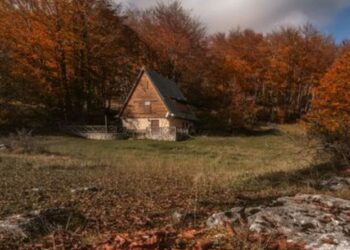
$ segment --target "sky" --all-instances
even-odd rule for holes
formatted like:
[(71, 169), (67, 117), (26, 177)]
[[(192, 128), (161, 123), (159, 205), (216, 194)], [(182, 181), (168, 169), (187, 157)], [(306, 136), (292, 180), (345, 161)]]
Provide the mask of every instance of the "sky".
[[(291, 25), (298, 26), (310, 22), (323, 31), (334, 36), (338, 42), (346, 38), (350, 38), (350, 0), (182, 0), (184, 7), (188, 9), (206, 25), (210, 34), (219, 31), (227, 31), (234, 28), (251, 28), (260, 32), (268, 32), (277, 28), (282, 25)], [(145, 9), (155, 4), (160, 0), (121, 0), (124, 5), (133, 8), (138, 8)]]

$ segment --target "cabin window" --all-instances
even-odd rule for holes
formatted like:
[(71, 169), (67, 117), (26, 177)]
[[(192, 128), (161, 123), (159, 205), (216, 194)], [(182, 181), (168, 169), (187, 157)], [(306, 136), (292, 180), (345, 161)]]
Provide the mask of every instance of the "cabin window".
[(151, 113), (151, 101), (144, 101), (144, 112), (148, 114)]

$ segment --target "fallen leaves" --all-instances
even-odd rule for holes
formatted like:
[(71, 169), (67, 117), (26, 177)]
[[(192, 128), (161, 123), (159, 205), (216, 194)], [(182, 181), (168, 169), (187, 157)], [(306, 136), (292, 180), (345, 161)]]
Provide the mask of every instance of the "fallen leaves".
[(169, 226), (159, 229), (144, 230), (126, 233), (119, 233), (102, 236), (101, 234), (100, 239), (106, 238), (106, 240), (99, 240), (98, 243), (90, 244), (82, 241), (81, 235), (63, 231), (59, 231), (43, 238), (39, 242), (25, 245), (22, 249), (36, 250), (43, 249), (62, 249), (85, 250), (166, 250), (170, 249), (177, 250), (185, 249), (202, 250), (227, 249), (252, 250), (304, 250), (306, 246), (302, 243), (289, 242), (286, 235), (269, 235), (252, 233), (245, 227), (234, 228), (232, 224), (226, 223), (223, 227), (214, 229), (202, 228), (194, 228), (182, 229)]
[(163, 230), (154, 230), (147, 232), (140, 231), (133, 234), (119, 234), (113, 237), (106, 242), (99, 244), (94, 248), (97, 250), (107, 250), (132, 249), (136, 250), (139, 249), (147, 249), (151, 250), (162, 249), (170, 249), (171, 246), (174, 245), (177, 235), (175, 230), (170, 229)]
[(188, 229), (181, 231), (175, 229), (171, 227), (167, 227), (159, 230), (139, 231), (134, 233), (124, 234), (119, 234), (102, 243), (97, 245), (95, 249), (98, 250), (109, 250), (130, 249), (137, 250), (141, 249), (150, 250), (175, 249), (195, 249), (202, 250), (209, 249), (214, 244), (213, 240), (207, 238), (209, 232), (208, 229)]
[(120, 234), (113, 236), (108, 240), (99, 244), (94, 247), (95, 250), (121, 250), (125, 249), (136, 250), (161, 250), (172, 249), (176, 250), (185, 249), (201, 250), (220, 249), (245, 249), (249, 250), (253, 249), (280, 250), (304, 250), (305, 246), (302, 242), (298, 243), (288, 241), (287, 237), (284, 235), (268, 235), (253, 233), (246, 229), (235, 230), (232, 226), (227, 223), (225, 226), (219, 229), (188, 229), (180, 231), (170, 227), (158, 230), (140, 231), (132, 233)]

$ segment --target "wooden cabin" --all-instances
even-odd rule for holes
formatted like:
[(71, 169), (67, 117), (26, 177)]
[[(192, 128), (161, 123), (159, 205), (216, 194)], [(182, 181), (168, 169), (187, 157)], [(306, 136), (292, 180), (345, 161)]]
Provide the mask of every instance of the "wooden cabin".
[(142, 138), (158, 139), (163, 140), (177, 140), (180, 134), (186, 133), (194, 128), (194, 123), (197, 119), (194, 113), (188, 104), (187, 100), (179, 89), (176, 83), (168, 79), (149, 69), (143, 68), (140, 73), (119, 115), (126, 130), (138, 135)]

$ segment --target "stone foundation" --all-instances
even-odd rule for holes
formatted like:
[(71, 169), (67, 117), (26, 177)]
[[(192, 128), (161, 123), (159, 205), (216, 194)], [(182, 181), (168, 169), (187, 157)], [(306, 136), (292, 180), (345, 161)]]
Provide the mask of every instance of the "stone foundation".
[(109, 133), (86, 133), (83, 137), (87, 139), (98, 140), (110, 140), (121, 139), (121, 136), (119, 134)]

